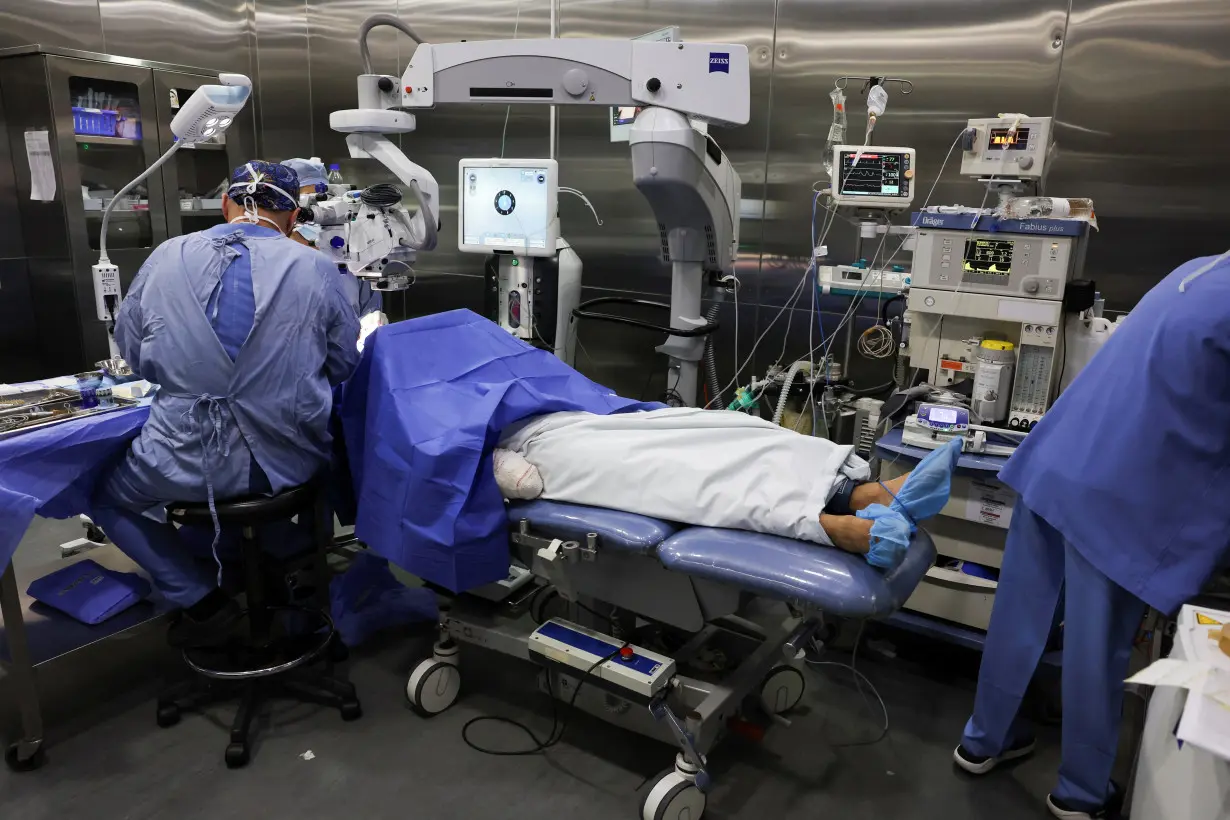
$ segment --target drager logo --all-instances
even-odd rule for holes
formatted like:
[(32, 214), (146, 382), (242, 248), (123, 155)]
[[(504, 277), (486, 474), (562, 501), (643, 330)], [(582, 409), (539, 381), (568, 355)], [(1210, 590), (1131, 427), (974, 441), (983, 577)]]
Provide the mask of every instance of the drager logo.
[(721, 72), (729, 74), (730, 57), (729, 53), (710, 52), (709, 57), (709, 73)]
[(927, 226), (941, 227), (945, 224), (943, 220), (937, 217), (933, 217), (923, 216), (920, 221), (920, 224)]

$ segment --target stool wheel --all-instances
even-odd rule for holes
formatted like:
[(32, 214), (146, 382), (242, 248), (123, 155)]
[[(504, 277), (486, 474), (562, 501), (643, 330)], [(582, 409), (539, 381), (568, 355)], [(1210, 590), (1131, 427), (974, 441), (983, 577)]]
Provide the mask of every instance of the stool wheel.
[(4, 757), (7, 768), (16, 773), (30, 772), (41, 768), (46, 762), (46, 755), (39, 740), (34, 753), (24, 758), (20, 756), (21, 746), (30, 744), (15, 743), (7, 747)]
[(241, 768), (247, 765), (250, 759), (250, 751), (247, 743), (230, 743), (226, 748), (224, 755), (226, 766), (231, 769)]
[(158, 726), (162, 728), (168, 728), (179, 723), (182, 715), (179, 707), (175, 704), (159, 704), (157, 708), (156, 721)]
[(346, 701), (340, 704), (340, 713), (343, 721), (348, 722), (358, 720), (362, 715), (362, 710), (360, 701), (356, 700)]

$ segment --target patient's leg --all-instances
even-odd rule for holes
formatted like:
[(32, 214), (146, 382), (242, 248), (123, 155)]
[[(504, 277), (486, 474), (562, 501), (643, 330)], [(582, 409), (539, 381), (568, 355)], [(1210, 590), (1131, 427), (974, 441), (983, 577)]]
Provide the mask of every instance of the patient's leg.
[(887, 507), (900, 492), (910, 474), (906, 473), (899, 477), (881, 482), (872, 481), (864, 483), (855, 488), (851, 494), (849, 507), (853, 511), (857, 511), (877, 503)]
[(853, 515), (835, 515), (822, 512), (819, 517), (821, 526), (835, 545), (843, 550), (857, 554), (868, 554), (870, 547), (871, 532), (874, 521), (860, 518)]

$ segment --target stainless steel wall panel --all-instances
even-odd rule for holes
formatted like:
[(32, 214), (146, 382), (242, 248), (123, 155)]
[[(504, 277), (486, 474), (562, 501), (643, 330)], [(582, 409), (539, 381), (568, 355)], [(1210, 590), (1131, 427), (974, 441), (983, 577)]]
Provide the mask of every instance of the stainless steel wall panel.
[[(308, 0), (307, 9), (309, 56), (311, 123), (314, 153), (328, 162), (340, 162), (349, 181), (360, 184), (389, 180), (389, 175), (379, 164), (369, 160), (349, 161), (344, 136), (329, 129), (329, 115), (332, 111), (357, 107), (356, 77), (362, 72), (357, 43), (358, 26), (372, 13), (396, 13), (396, 3), (385, 0)], [(368, 39), (376, 72), (400, 75), (404, 62), (399, 56), (398, 48), (409, 48), (413, 44), (398, 42), (402, 35), (392, 29), (376, 29)], [(268, 143), (265, 150), (274, 155), (282, 153), (276, 145)]]
[(1226, 154), (1230, 121), (1230, 4), (1223, 0), (1074, 0), (1058, 101), (1056, 137), (1060, 149), (1047, 190), (1057, 196), (1092, 196), (1102, 230), (1090, 240), (1086, 268), (1114, 309), (1129, 309), (1144, 292), (1180, 263), (1195, 256), (1220, 253), (1229, 246), (1230, 198), (1226, 195), (1221, 158)]
[(316, 154), (313, 136), (312, 103), (313, 88), (309, 52), (308, 0), (260, 0), (254, 12), (254, 60), (257, 75), (256, 104), (257, 154), (263, 157), (278, 160), (294, 157), (310, 157)]
[(0, 48), (34, 43), (95, 51), (104, 51), (103, 34), (100, 19), (98, 0), (11, 0), (0, 7)]
[(254, 0), (97, 0), (104, 37), (103, 51), (111, 54), (251, 75), (251, 17)]

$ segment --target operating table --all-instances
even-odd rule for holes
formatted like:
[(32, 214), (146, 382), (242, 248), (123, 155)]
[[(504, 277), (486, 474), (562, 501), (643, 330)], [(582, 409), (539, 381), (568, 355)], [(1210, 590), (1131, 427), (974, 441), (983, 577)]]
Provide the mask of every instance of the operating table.
[[(936, 557), (930, 535), (918, 529), (901, 564), (885, 574), (859, 556), (806, 542), (750, 532), (679, 525), (626, 512), (539, 500), (509, 503), (507, 510), (513, 566), (509, 579), (446, 602), (433, 655), (415, 666), (407, 682), (407, 699), (420, 714), (433, 715), (449, 707), (459, 694), (458, 643), (474, 644), (543, 665), (542, 686), (555, 697), (617, 725), (671, 742), (679, 748), (674, 767), (651, 786), (640, 806), (642, 820), (699, 820), (710, 784), (705, 758), (733, 721), (744, 715), (749, 704), (771, 718), (792, 709), (803, 696), (804, 679), (795, 666), (827, 615), (854, 619), (883, 618), (904, 604)], [(748, 594), (787, 603), (789, 617), (768, 630), (738, 615)], [(512, 602), (556, 596), (574, 604), (578, 622), (595, 615), (603, 632), (563, 618), (541, 618), (542, 607), (532, 607), (534, 618)], [(647, 634), (673, 636), (670, 654), (663, 654), (659, 641), (650, 650), (629, 642)]]

